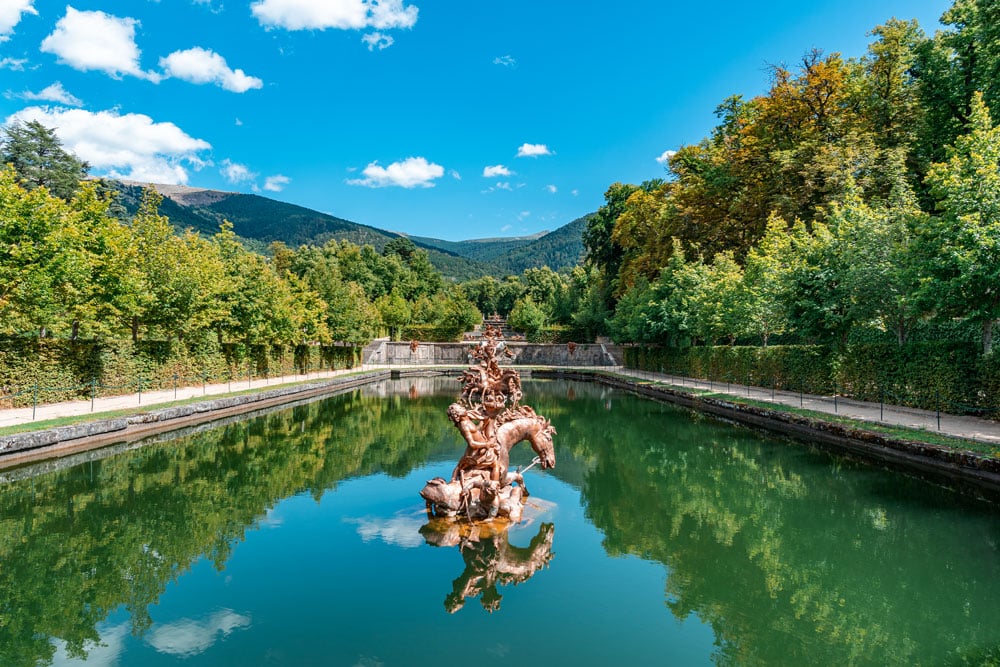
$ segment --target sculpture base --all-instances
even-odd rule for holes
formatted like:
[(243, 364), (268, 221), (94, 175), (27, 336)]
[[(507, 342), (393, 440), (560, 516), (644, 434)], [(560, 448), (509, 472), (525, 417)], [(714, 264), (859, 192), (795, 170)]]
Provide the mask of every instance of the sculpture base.
[[(440, 517), (469, 522), (483, 521), (497, 518), (516, 523), (521, 520), (527, 491), (518, 479), (508, 479), (504, 485), (479, 476), (463, 480), (447, 481), (440, 477), (429, 480), (420, 493), (427, 503), (428, 517)], [(520, 482), (515, 486), (514, 481)]]

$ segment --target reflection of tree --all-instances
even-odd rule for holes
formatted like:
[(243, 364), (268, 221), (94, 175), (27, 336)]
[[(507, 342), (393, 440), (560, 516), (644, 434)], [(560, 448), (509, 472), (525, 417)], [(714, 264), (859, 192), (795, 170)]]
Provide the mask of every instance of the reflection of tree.
[(428, 544), (436, 546), (458, 546), (465, 562), (465, 569), (453, 583), (453, 591), (445, 598), (445, 609), (452, 614), (463, 607), (467, 598), (479, 597), (483, 608), (492, 613), (499, 609), (502, 597), (497, 586), (523, 583), (551, 561), (554, 555), (551, 551), (554, 532), (554, 524), (542, 523), (537, 534), (526, 547), (518, 547), (510, 544), (507, 523), (468, 524), (439, 519), (434, 519), (419, 530)]
[[(912, 481), (862, 469), (840, 474), (846, 463), (830, 463), (793, 444), (781, 450), (763, 443), (749, 433), (701, 419), (665, 419), (657, 415), (664, 407), (616, 395), (614, 409), (598, 419), (595, 405), (584, 411), (596, 417), (560, 421), (560, 460), (583, 457), (593, 461), (582, 488), (588, 516), (605, 535), (605, 548), (611, 555), (630, 554), (662, 562), (668, 568), (667, 605), (680, 620), (694, 613), (714, 628), (719, 646), (717, 663), (743, 665), (800, 664), (940, 664), (956, 657), (947, 650), (967, 651), (995, 645), (1000, 621), (1000, 564), (996, 533), (982, 535), (982, 525), (997, 526), (985, 516), (976, 525), (961, 520), (978, 512), (974, 506), (948, 510), (929, 488), (920, 492), (927, 502), (913, 500)], [(874, 479), (884, 479), (885, 488), (871, 489)]]
[(222, 569), (235, 543), (281, 499), (309, 489), (317, 498), (343, 478), (380, 472), (400, 476), (427, 460), (432, 447), (456, 449), (445, 411), (449, 397), (407, 401), (403, 398), (369, 399), (356, 392), (137, 450), (50, 474), (0, 486), (0, 665), (34, 665), (51, 661), (55, 648), (49, 638), (62, 638), (70, 655), (82, 656), (85, 643), (100, 640), (95, 626), (122, 604), (131, 613), (133, 633), (141, 633), (152, 625), (146, 607), (155, 602), (167, 586), (204, 555)]

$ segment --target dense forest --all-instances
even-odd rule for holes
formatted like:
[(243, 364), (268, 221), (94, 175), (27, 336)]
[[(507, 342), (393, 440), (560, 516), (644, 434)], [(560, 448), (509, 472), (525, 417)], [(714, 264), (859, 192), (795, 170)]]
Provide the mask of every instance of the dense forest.
[(840, 350), (857, 337), (890, 338), (902, 345), (921, 332), (945, 330), (978, 339), (983, 354), (991, 353), (994, 327), (1000, 315), (1000, 132), (989, 112), (1000, 108), (1000, 3), (996, 0), (958, 0), (941, 18), (945, 28), (928, 37), (914, 21), (892, 19), (872, 29), (867, 54), (855, 60), (813, 49), (795, 67), (771, 66), (768, 93), (749, 100), (734, 94), (715, 109), (719, 121), (710, 136), (671, 155), (666, 178), (635, 185), (615, 183), (607, 190), (605, 203), (585, 231), (589, 265), (595, 272), (592, 321), (605, 321), (604, 331), (619, 341), (676, 345), (782, 341), (824, 344)]

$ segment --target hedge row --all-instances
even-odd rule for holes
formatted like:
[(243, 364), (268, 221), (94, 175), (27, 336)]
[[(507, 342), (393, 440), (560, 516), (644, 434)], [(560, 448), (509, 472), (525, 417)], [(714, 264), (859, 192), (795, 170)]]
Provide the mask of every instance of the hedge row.
[(432, 325), (410, 325), (401, 329), (399, 339), (402, 341), (410, 341), (415, 340), (425, 342), (456, 342), (461, 340), (463, 332), (456, 332), (453, 327), (440, 327)]
[(901, 345), (893, 343), (852, 343), (841, 356), (822, 346), (795, 345), (762, 347), (737, 346), (671, 348), (631, 347), (623, 349), (625, 366), (632, 368), (683, 375), (723, 382), (731, 382), (825, 395), (837, 394), (866, 401), (878, 401), (958, 414), (978, 414), (991, 417), (1000, 414), (1000, 354), (983, 358), (976, 343), (953, 341), (918, 342)]
[(202, 343), (190, 346), (176, 341), (71, 341), (56, 339), (2, 339), (0, 343), (0, 407), (14, 407), (30, 405), (35, 401), (42, 403), (90, 398), (92, 391), (97, 397), (172, 388), (176, 386), (303, 374), (309, 371), (348, 368), (359, 365), (361, 348), (347, 346), (281, 346)]

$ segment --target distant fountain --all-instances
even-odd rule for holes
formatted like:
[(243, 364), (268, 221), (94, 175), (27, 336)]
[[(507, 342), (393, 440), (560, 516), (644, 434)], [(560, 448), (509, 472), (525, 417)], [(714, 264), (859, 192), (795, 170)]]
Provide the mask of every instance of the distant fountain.
[(449, 481), (439, 477), (428, 481), (419, 494), (426, 500), (428, 515), (472, 522), (499, 518), (520, 522), (527, 493), (522, 470), (509, 471), (509, 449), (526, 439), (537, 455), (529, 468), (539, 463), (543, 469), (556, 466), (552, 437), (556, 432), (550, 421), (535, 412), (531, 407), (518, 405), (522, 396), (520, 376), (515, 370), (500, 368), (497, 355), (511, 356), (504, 342), (502, 332), (494, 326), (486, 326), (480, 343), (469, 352), (473, 364), (459, 378), (463, 385), (460, 400), (448, 406), (448, 415), (467, 442), (467, 448), (455, 468)]

